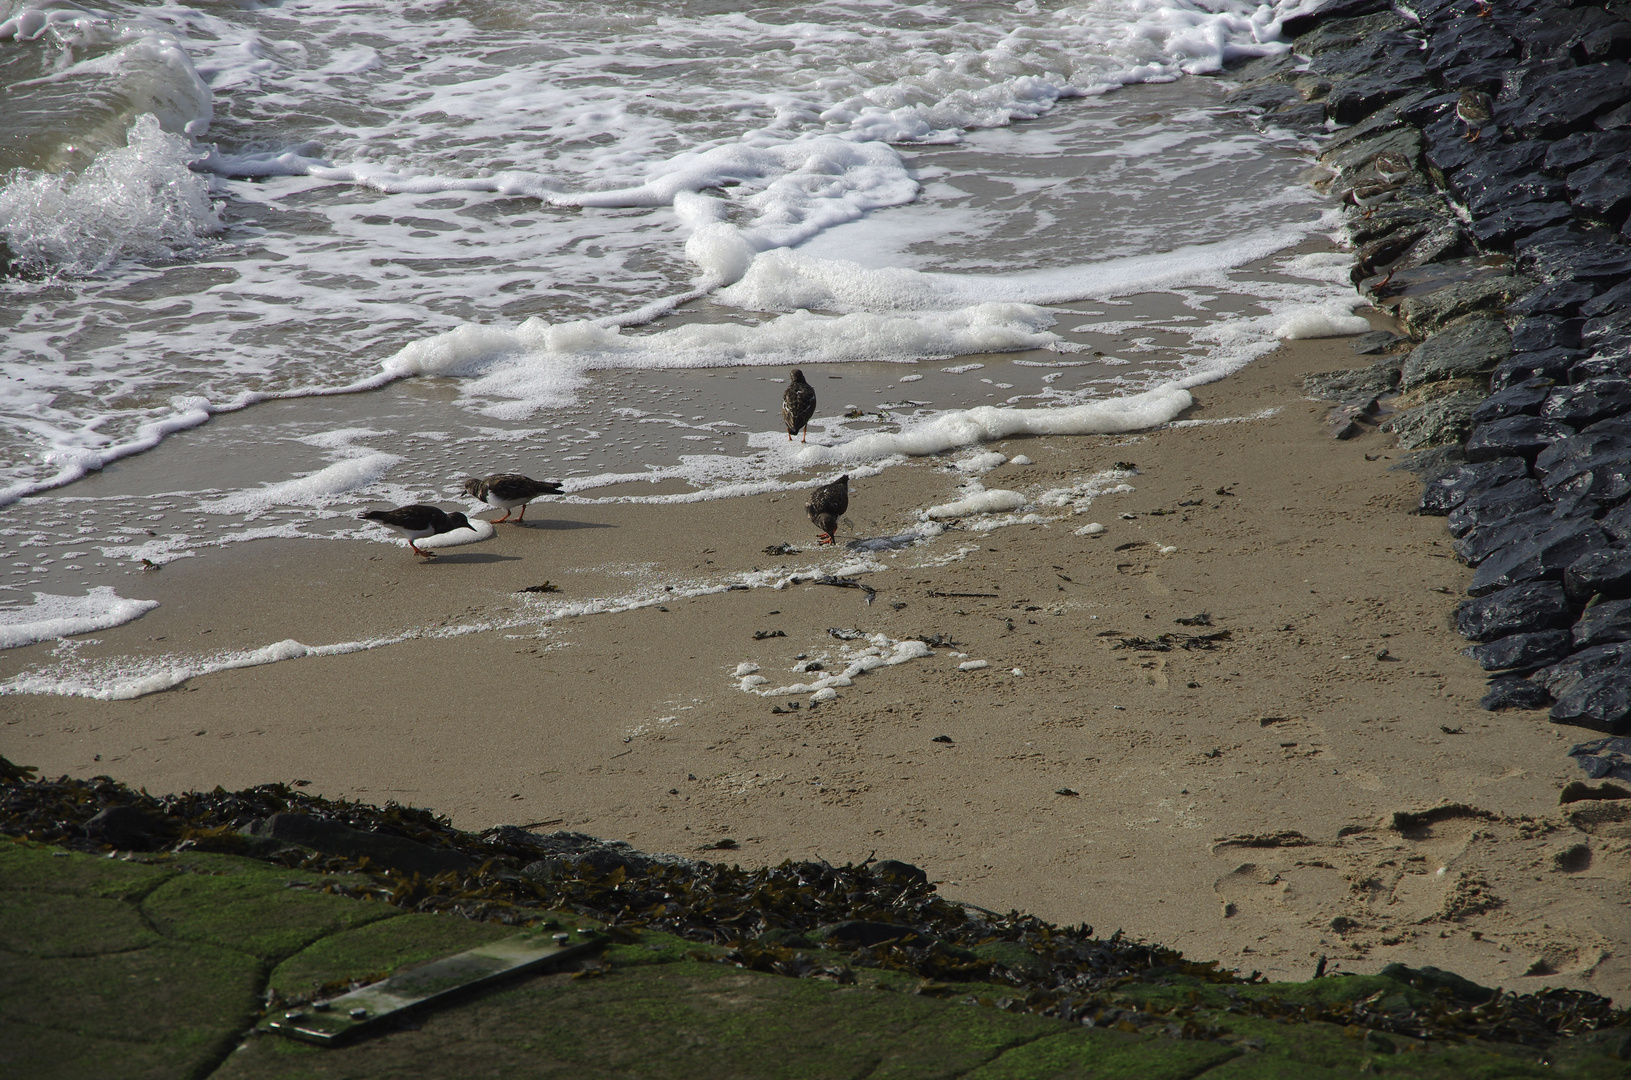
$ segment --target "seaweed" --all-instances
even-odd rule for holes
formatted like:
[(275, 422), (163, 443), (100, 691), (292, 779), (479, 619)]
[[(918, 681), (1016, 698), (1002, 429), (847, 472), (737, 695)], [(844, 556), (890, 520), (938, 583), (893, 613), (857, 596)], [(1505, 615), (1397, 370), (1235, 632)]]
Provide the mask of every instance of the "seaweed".
[[(134, 790), (108, 777), (46, 779), (0, 758), (0, 834), (81, 851), (110, 852), (112, 830), (87, 828), (99, 813), (118, 807), (124, 850), (226, 852), (326, 875), (300, 887), (432, 913), (519, 926), (532, 926), (564, 911), (595, 919), (614, 942), (635, 942), (643, 932), (668, 934), (693, 944), (693, 958), (788, 976), (848, 983), (871, 971), (869, 978), (912, 982), (915, 992), (1063, 1019), (1088, 1026), (1199, 1039), (1235, 1039), (1216, 1024), (1232, 1014), (1295, 1023), (1319, 1022), (1428, 1040), (1483, 1040), (1531, 1044), (1631, 1023), (1631, 1014), (1590, 992), (1556, 989), (1521, 995), (1485, 989), (1433, 969), (1389, 969), (1384, 990), (1344, 1000), (1283, 994), (1260, 979), (1185, 959), (1178, 951), (1115, 934), (1102, 939), (1088, 925), (1059, 926), (1016, 911), (1001, 914), (947, 900), (916, 867), (889, 860), (839, 866), (808, 860), (756, 868), (636, 852), (627, 845), (570, 833), (536, 834), (512, 825), (469, 834), (429, 810), (388, 803), (381, 807), (308, 795), (283, 784), (158, 796)], [(472, 859), (472, 869), (424, 877), (244, 834), (249, 825), (274, 813), (302, 813), (460, 853)]]

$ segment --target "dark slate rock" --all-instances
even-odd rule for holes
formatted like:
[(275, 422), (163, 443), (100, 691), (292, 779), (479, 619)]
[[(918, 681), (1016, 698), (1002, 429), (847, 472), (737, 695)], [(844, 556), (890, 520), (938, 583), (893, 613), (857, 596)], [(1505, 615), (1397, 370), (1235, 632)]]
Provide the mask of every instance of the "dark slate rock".
[(1484, 400), (1473, 412), (1473, 419), (1476, 424), (1485, 424), (1501, 419), (1523, 415), (1536, 415), (1555, 384), (1549, 379), (1533, 378), (1503, 388)]
[(1609, 778), (1631, 781), (1631, 740), (1610, 737), (1575, 745), (1568, 750), (1568, 756), (1573, 757), (1589, 779), (1594, 780)]
[[(1403, 115), (1403, 111), (1417, 107), (1425, 100), (1440, 95), (1438, 90), (1429, 87), (1420, 89), (1392, 102), (1358, 123), (1331, 133), (1322, 144), (1319, 160), (1329, 163), (1334, 155), (1342, 154), (1352, 144), (1369, 140), (1379, 135), (1405, 127), (1417, 127)], [(1419, 130), (1417, 134), (1419, 150)]]
[(1537, 476), (1544, 480), (1556, 471), (1564, 478), (1580, 470), (1581, 464), (1616, 455), (1624, 455), (1631, 450), (1631, 438), (1624, 432), (1608, 428), (1598, 430), (1594, 429), (1556, 440), (1536, 457), (1534, 467)]
[(1464, 281), (1458, 281), (1440, 288), (1406, 295), (1399, 303), (1396, 313), (1410, 334), (1425, 337), (1445, 327), (1458, 318), (1479, 311), (1499, 311), (1513, 300), (1534, 288), (1534, 280), (1505, 273), (1486, 273)]
[(1558, 348), (1539, 352), (1515, 353), (1500, 362), (1491, 374), (1491, 390), (1498, 392), (1516, 384), (1538, 378), (1561, 382), (1565, 381), (1571, 368), (1586, 355), (1582, 351)]
[(1575, 434), (1574, 429), (1554, 419), (1532, 416), (1513, 416), (1480, 425), (1472, 431), (1465, 445), (1468, 461), (1485, 461), (1508, 457), (1533, 458), (1555, 442)]
[(1481, 596), (1512, 586), (1540, 580), (1560, 580), (1566, 567), (1590, 551), (1609, 546), (1611, 541), (1607, 534), (1590, 519), (1570, 518), (1557, 523), (1543, 533), (1513, 541), (1479, 564), (1468, 591), (1470, 595)]
[(1272, 113), (1290, 104), (1301, 104), (1302, 98), (1288, 83), (1277, 80), (1268, 80), (1251, 85), (1244, 86), (1229, 94), (1227, 98), (1229, 104), (1242, 108)]
[[(1362, 355), (1372, 355), (1388, 351), (1396, 345), (1406, 342), (1408, 339), (1392, 331), (1374, 331), (1360, 335), (1349, 345), (1354, 353)], [(1396, 380), (1397, 371), (1395, 367), (1394, 371)], [(1305, 387), (1307, 381), (1305, 376)]]
[(1581, 305), (1596, 295), (1597, 289), (1592, 284), (1570, 280), (1560, 280), (1545, 283), (1506, 306), (1509, 315), (1526, 316), (1546, 314), (1571, 315), (1577, 312)]
[(1597, 117), (1593, 125), (1603, 132), (1607, 132), (1625, 129), (1631, 126), (1631, 102)]
[(1594, 515), (1600, 506), (1617, 503), (1631, 494), (1631, 459), (1616, 457), (1588, 462), (1579, 471), (1569, 474), (1555, 472), (1541, 484), (1547, 495), (1554, 503), (1554, 515), (1561, 516)]
[(1479, 391), (1463, 390), (1437, 397), (1417, 407), (1396, 413), (1386, 421), (1383, 429), (1396, 434), (1398, 449), (1411, 450), (1441, 444), (1462, 442), (1473, 428), (1472, 412), (1486, 396)]
[(847, 920), (839, 923), (823, 925), (817, 929), (814, 936), (821, 940), (834, 942), (853, 947), (872, 947), (891, 941), (898, 941), (902, 939), (927, 936), (912, 927), (881, 922), (861, 920)]
[(1581, 383), (1600, 378), (1614, 376), (1624, 377), (1631, 376), (1631, 353), (1605, 352), (1578, 360), (1569, 367), (1565, 380), (1570, 383)]
[(1586, 609), (1572, 631), (1576, 650), (1610, 643), (1631, 641), (1631, 598), (1603, 602)]
[[(1461, 66), (1472, 62), (1514, 58), (1521, 52), (1519, 44), (1486, 19), (1462, 19), (1449, 24), (1428, 37), (1427, 64), (1434, 71)], [(1446, 82), (1446, 85), (1462, 86), (1459, 82)]]
[[(1468, 208), (1476, 215), (1484, 215), (1511, 204), (1534, 201), (1568, 201), (1566, 182), (1537, 169), (1539, 155), (1531, 155), (1534, 163), (1526, 170), (1503, 170), (1480, 176), (1482, 162), (1470, 164), (1455, 176), (1455, 186), (1464, 196)], [(1532, 146), (1537, 144), (1518, 144)]]
[[(1623, 60), (1631, 59), (1631, 25), (1622, 18), (1610, 16), (1611, 21), (1596, 27), (1583, 35), (1575, 49), (1580, 58), (1588, 62), (1615, 59)], [(1587, 6), (1577, 10), (1598, 12), (1601, 10)], [(1608, 12), (1600, 12), (1603, 16), (1608, 16)]]
[(1617, 543), (1623, 544), (1631, 542), (1631, 503), (1626, 503), (1609, 510), (1598, 522)]
[[(1320, 51), (1321, 41), (1311, 35), (1324, 31), (1334, 36), (1345, 28), (1336, 26), (1336, 21), (1389, 12), (1390, 0), (1328, 0), (1309, 11), (1284, 20), (1281, 25), (1281, 36), (1296, 39), (1297, 51), (1311, 56), (1311, 50)], [(1372, 24), (1365, 24), (1365, 29), (1352, 31), (1354, 41), (1361, 40)], [(1347, 43), (1325, 47), (1344, 47)]]
[(89, 819), (84, 826), (88, 838), (122, 849), (135, 850), (148, 850), (172, 834), (173, 830), (159, 819), (134, 806), (119, 805), (105, 807)]
[(1293, 72), (1300, 66), (1300, 62), (1292, 51), (1255, 58), (1239, 66), (1230, 69), (1230, 77), (1244, 85), (1279, 76), (1283, 76)]
[(1587, 319), (1582, 328), (1582, 346), (1596, 352), (1615, 350), (1625, 351), (1631, 348), (1631, 308), (1625, 308), (1596, 318)]
[(1631, 247), (1616, 242), (1605, 233), (1580, 233), (1566, 231), (1528, 238), (1533, 242), (1519, 243), (1517, 264), (1521, 271), (1535, 274), (1545, 281), (1570, 281), (1595, 283), (1605, 287), (1618, 283), (1631, 275)]
[(1546, 168), (1562, 175), (1601, 159), (1614, 156), (1631, 149), (1631, 131), (1589, 131), (1576, 133), (1547, 146), (1543, 163)]
[(1513, 669), (1529, 669), (1553, 662), (1567, 655), (1573, 649), (1570, 631), (1557, 629), (1525, 634), (1513, 635), (1468, 649), (1467, 653), (1486, 671)]
[(655, 856), (637, 851), (625, 842), (603, 840), (580, 832), (561, 831), (534, 837), (528, 848), (541, 857), (523, 867), (522, 874), (532, 880), (547, 881), (563, 876), (586, 872), (602, 877), (619, 869), (631, 874), (647, 872), (659, 863), (671, 865), (689, 865), (689, 861), (667, 856)]
[(1444, 516), (1460, 505), (1475, 492), (1497, 488), (1513, 481), (1526, 478), (1528, 474), (1527, 464), (1522, 458), (1511, 457), (1474, 464), (1457, 464), (1433, 477), (1425, 483), (1418, 513), (1429, 516)]
[(1577, 210), (1616, 225), (1622, 223), (1631, 207), (1631, 183), (1626, 182), (1631, 170), (1631, 154), (1622, 154), (1584, 166), (1568, 174), (1566, 186), (1569, 202)]
[(306, 814), (285, 812), (255, 821), (245, 830), (250, 836), (277, 840), (352, 859), (368, 858), (374, 865), (385, 867), (406, 875), (417, 874), (429, 877), (445, 872), (468, 870), (476, 865), (473, 860), (455, 850), (431, 847), (405, 838), (383, 833), (361, 831), (330, 819)]
[(1565, 570), (1564, 581), (1566, 594), (1577, 602), (1584, 602), (1594, 595), (1600, 595), (1612, 599), (1623, 599), (1631, 596), (1631, 547), (1625, 546), (1622, 537), (1611, 530), (1606, 529), (1616, 540), (1616, 546), (1601, 549), (1588, 553), (1573, 563)]
[(1554, 315), (1525, 318), (1512, 327), (1512, 342), (1514, 352), (1536, 352), (1554, 348), (1577, 349), (1580, 344), (1580, 333), (1584, 319), (1568, 319)]
[(1610, 58), (1604, 50), (1611, 37), (1605, 37), (1592, 49), (1583, 44), (1588, 37), (1594, 41), (1621, 21), (1599, 7), (1589, 5), (1571, 9), (1562, 4), (1546, 4), (1522, 18), (1505, 22), (1508, 30), (1522, 45), (1525, 55), (1536, 58), (1551, 57), (1587, 62)]
[(1487, 315), (1475, 314), (1463, 318), (1429, 337), (1409, 355), (1402, 369), (1401, 389), (1409, 389), (1427, 382), (1475, 375), (1487, 372), (1512, 352), (1510, 334), (1500, 320)]
[[(1546, 144), (1530, 142), (1504, 143), (1496, 139), (1468, 144), (1472, 154), (1451, 180), (1451, 186), (1471, 201), (1487, 190), (1540, 169), (1545, 159)], [(1556, 178), (1547, 178), (1552, 183), (1556, 183)]]
[(1512, 543), (1529, 538), (1552, 527), (1559, 520), (1553, 507), (1544, 506), (1517, 513), (1506, 520), (1491, 520), (1483, 522), (1453, 540), (1452, 545), (1457, 555), (1469, 566), (1477, 566)]
[(1482, 522), (1506, 520), (1515, 515), (1545, 504), (1547, 500), (1540, 484), (1533, 479), (1526, 478), (1473, 494), (1447, 516), (1447, 525), (1452, 536), (1460, 537)]
[(1456, 611), (1456, 625), (1462, 636), (1474, 641), (1485, 642), (1512, 635), (1565, 628), (1574, 622), (1574, 613), (1566, 598), (1562, 586), (1554, 582), (1539, 582), (1513, 587), (1461, 603)]
[(1512, 119), (1513, 126), (1522, 137), (1529, 139), (1556, 139), (1572, 132), (1586, 128), (1596, 116), (1631, 100), (1631, 68), (1619, 60), (1560, 71), (1540, 79), (1534, 86), (1528, 100)]
[(1473, 221), (1470, 232), (1482, 243), (1489, 246), (1503, 246), (1539, 230), (1570, 221), (1573, 208), (1565, 201), (1531, 201), (1497, 204), (1491, 211)]
[(1362, 396), (1374, 397), (1391, 392), (1398, 385), (1400, 364), (1395, 360), (1385, 360), (1366, 368), (1343, 370), (1309, 375), (1304, 378), (1304, 393), (1311, 397), (1324, 400), (1343, 401)]
[(1564, 659), (1534, 673), (1531, 678), (1556, 697), (1561, 697), (1586, 681), (1607, 673), (1631, 668), (1631, 643), (1620, 642), (1597, 646), (1578, 651)]
[(1607, 291), (1581, 304), (1578, 313), (1588, 319), (1604, 316), (1622, 308), (1631, 307), (1631, 277)]
[(1406, 95), (1419, 88), (1425, 80), (1426, 68), (1418, 62), (1412, 63), (1407, 62), (1394, 65), (1384, 70), (1337, 82), (1325, 99), (1326, 116), (1340, 124), (1350, 124), (1365, 118), (1383, 106)]
[(1631, 380), (1618, 376), (1606, 376), (1590, 379), (1575, 385), (1558, 387), (1552, 390), (1540, 411), (1540, 417), (1556, 420), (1577, 429), (1602, 419), (1631, 412)]
[(1544, 708), (1552, 703), (1552, 695), (1543, 688), (1521, 676), (1509, 676), (1490, 680), (1488, 692), (1480, 699), (1479, 706), (1488, 711), (1499, 711), (1507, 709), (1519, 709), (1530, 710)]
[(1559, 696), (1549, 715), (1552, 722), (1601, 731), (1613, 736), (1619, 736), (1631, 731), (1631, 672), (1620, 669), (1583, 681), (1566, 693)]

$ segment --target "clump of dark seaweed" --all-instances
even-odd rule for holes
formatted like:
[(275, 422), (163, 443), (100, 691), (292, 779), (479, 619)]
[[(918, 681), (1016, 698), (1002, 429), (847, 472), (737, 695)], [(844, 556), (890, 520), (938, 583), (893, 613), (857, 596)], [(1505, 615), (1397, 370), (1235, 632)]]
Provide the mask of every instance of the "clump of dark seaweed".
[[(120, 850), (229, 852), (328, 875), (323, 891), (425, 911), (525, 927), (564, 910), (599, 920), (613, 941), (632, 941), (639, 930), (659, 931), (700, 945), (695, 957), (788, 976), (850, 983), (868, 969), (916, 977), (916, 993), (965, 999), (1000, 1009), (1042, 1014), (1086, 1025), (1187, 1038), (1231, 1038), (1213, 1022), (1234, 1014), (1293, 1022), (1322, 1022), (1425, 1039), (1543, 1043), (1555, 1038), (1631, 1023), (1631, 1015), (1598, 995), (1565, 989), (1522, 995), (1494, 992), (1442, 973), (1429, 977), (1401, 968), (1392, 977), (1419, 990), (1415, 997), (1383, 992), (1358, 1000), (1309, 1002), (1264, 993), (1258, 973), (1244, 978), (1163, 947), (1112, 935), (1097, 939), (1091, 926), (1058, 926), (1018, 912), (1000, 914), (947, 900), (916, 867), (888, 860), (838, 866), (822, 861), (788, 861), (773, 867), (751, 868), (636, 852), (627, 845), (570, 833), (539, 835), (511, 825), (468, 834), (430, 811), (389, 803), (382, 807), (310, 796), (282, 784), (155, 797), (106, 777), (46, 780), (0, 757), (0, 834), (87, 852), (114, 850), (91, 820), (112, 807), (127, 817)], [(422, 877), (292, 845), (256, 841), (244, 834), (249, 825), (279, 813), (310, 814), (365, 832), (399, 837), (470, 857), (472, 869)], [(1184, 994), (1150, 995), (1149, 989), (1189, 986)]]

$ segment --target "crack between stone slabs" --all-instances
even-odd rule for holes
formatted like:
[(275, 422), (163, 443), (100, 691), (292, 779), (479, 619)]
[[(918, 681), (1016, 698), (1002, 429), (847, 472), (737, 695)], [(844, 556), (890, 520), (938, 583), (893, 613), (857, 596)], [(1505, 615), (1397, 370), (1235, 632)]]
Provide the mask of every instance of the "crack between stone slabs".
[[(1045, 1032), (1000, 1050), (991, 1056), (964, 1071), (952, 1074), (949, 1080), (959, 1080), (977, 1070), (983, 1068), (996, 1062), (1008, 1054), (1031, 1045), (1042, 1040), (1063, 1033), (1059, 1032)], [(972, 1006), (976, 1008), (982, 1008), (985, 1006)]]
[[(864, 1073), (857, 1074), (851, 1080), (870, 1080), (876, 1073), (883, 1063), (884, 1055), (880, 1053)], [(926, 1016), (921, 1019), (914, 1021), (895, 1034), (897, 1039), (905, 1036), (922, 1026), (924, 1022), (928, 1020), (930, 1016)], [(943, 1014), (945, 1006), (943, 1005), (942, 1011), (931, 1015), (938, 1016)], [(875, 987), (873, 993), (879, 992)]]
[(1199, 1071), (1190, 1074), (1181, 1080), (1196, 1080), (1215, 1070), (1244, 1056), (1246, 1052), (1240, 1049), (1235, 1049), (1229, 1056), (1219, 1061), (1203, 1066)]

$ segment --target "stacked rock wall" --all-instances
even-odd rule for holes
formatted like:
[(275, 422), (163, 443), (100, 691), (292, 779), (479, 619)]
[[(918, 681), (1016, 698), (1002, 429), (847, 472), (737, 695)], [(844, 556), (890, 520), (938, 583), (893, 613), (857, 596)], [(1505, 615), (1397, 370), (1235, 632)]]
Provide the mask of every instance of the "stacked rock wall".
[[(1309, 378), (1309, 394), (1334, 401), (1332, 434), (1347, 438), (1377, 423), (1395, 433), (1425, 481), (1419, 512), (1445, 516), (1458, 554), (1476, 572), (1455, 624), (1475, 644), (1469, 655), (1493, 675), (1485, 708), (1549, 708), (1552, 721), (1631, 735), (1631, 63), (1631, 3), (1569, 3), (1564, 0), (1335, 0), (1284, 25), (1293, 53), (1256, 61), (1233, 74), (1245, 83), (1232, 96), (1267, 123), (1306, 131), (1320, 140), (1320, 165), (1310, 178), (1353, 206), (1347, 228), (1355, 250), (1354, 284), (1396, 315), (1408, 338), (1368, 334), (1355, 349), (1383, 355), (1369, 367)], [(1467, 91), (1490, 95), (1487, 122), (1479, 123), (1479, 98), (1457, 113)]]

